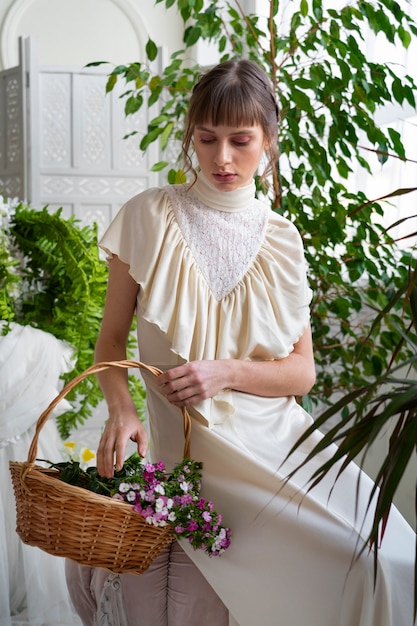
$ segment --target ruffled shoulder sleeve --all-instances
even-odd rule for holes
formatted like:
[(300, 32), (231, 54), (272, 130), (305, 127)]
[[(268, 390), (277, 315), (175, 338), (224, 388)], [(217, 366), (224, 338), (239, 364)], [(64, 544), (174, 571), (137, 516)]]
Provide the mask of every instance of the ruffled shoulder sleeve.
[(279, 329), (278, 335), (283, 339), (281, 356), (286, 356), (291, 350), (293, 345), (301, 336), (306, 328), (310, 318), (310, 304), (312, 296), (312, 292), (309, 286), (303, 243), (300, 233), (294, 224), (275, 212), (271, 211), (263, 245), (255, 264), (260, 275), (259, 285), (264, 285), (268, 294), (276, 324)]
[(99, 244), (109, 257), (116, 255), (130, 267), (130, 273), (138, 284), (143, 284), (147, 277), (147, 270), (156, 263), (162, 247), (167, 225), (167, 195), (161, 188), (151, 188), (135, 196), (123, 205), (102, 238)]

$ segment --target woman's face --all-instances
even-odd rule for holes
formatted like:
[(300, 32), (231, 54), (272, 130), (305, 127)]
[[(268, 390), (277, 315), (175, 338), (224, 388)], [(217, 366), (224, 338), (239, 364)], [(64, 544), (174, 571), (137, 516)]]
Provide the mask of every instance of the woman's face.
[(206, 123), (195, 126), (194, 135), (194, 144), (196, 155), (201, 169), (206, 178), (220, 191), (231, 191), (250, 184), (257, 169), (264, 151), (268, 146), (262, 129), (260, 125), (236, 127), (224, 125), (213, 126)]

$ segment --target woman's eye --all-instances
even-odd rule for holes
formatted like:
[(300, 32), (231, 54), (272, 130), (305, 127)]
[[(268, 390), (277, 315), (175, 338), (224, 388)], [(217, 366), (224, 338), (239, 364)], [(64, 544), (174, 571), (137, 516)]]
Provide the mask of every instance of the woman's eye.
[[(251, 142), (249, 137), (236, 137), (234, 138), (230, 138), (230, 144), (234, 146), (242, 147), (247, 145)], [(199, 138), (200, 143), (205, 144), (209, 144), (213, 143), (217, 140), (215, 136), (209, 135), (200, 135)]]

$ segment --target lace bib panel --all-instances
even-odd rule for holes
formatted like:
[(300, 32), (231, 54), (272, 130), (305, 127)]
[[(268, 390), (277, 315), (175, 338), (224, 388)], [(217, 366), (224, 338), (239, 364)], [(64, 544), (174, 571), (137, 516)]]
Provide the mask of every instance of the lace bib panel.
[(268, 213), (266, 207), (253, 197), (249, 206), (239, 211), (228, 212), (209, 207), (198, 198), (191, 187), (190, 191), (187, 185), (166, 186), (178, 225), (187, 244), (214, 297), (219, 301), (230, 293), (244, 276), (252, 264), (258, 253), (263, 241), (268, 221)]

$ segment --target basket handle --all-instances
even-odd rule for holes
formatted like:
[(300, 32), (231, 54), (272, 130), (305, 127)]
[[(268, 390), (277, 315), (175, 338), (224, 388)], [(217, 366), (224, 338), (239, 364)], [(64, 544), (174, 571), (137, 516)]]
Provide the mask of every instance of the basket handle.
[[(126, 368), (137, 368), (146, 370), (158, 377), (163, 371), (155, 367), (147, 365), (139, 361), (129, 360), (121, 360), (119, 361), (110, 361), (96, 363), (77, 376), (69, 382), (43, 412), (37, 420), (35, 432), (28, 454), (27, 464), (34, 464), (37, 454), (39, 434), (52, 412), (59, 403), (78, 383), (88, 376), (113, 367)], [(184, 450), (184, 458), (190, 458), (191, 419), (187, 410), (184, 406), (181, 410), (183, 414), (184, 435), (185, 439)]]

